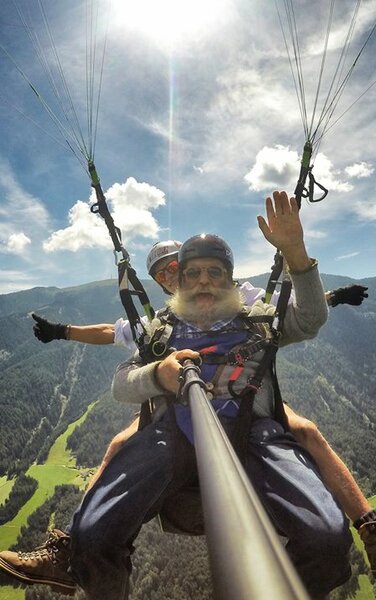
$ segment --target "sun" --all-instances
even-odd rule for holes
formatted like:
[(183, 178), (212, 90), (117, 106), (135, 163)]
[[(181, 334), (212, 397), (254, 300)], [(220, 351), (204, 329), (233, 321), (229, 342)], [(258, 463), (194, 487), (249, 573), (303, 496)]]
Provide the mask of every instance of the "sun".
[(208, 33), (225, 22), (231, 0), (113, 0), (112, 19), (116, 26), (138, 31), (142, 34), (153, 39), (158, 43), (167, 47), (178, 46), (182, 43)]

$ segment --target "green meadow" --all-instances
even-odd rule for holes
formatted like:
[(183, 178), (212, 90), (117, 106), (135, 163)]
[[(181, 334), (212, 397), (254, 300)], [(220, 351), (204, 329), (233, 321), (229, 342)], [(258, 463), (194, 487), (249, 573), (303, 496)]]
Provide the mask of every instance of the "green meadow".
[(21, 588), (14, 588), (11, 586), (3, 586), (1, 587), (0, 588), (0, 600), (24, 600), (25, 596), (25, 590)]
[[(28, 517), (54, 493), (55, 486), (66, 484), (73, 484), (81, 487), (85, 487), (85, 480), (88, 473), (88, 469), (78, 469), (76, 465), (76, 460), (66, 448), (67, 440), (75, 428), (84, 421), (95, 403), (91, 403), (84, 415), (74, 422), (70, 424), (64, 433), (57, 439), (52, 447), (45, 463), (40, 465), (33, 464), (26, 473), (38, 481), (38, 487), (34, 494), (18, 513), (15, 518), (4, 525), (0, 526), (0, 538), (2, 548), (8, 548), (16, 542), (22, 526), (26, 525)], [(8, 496), (11, 486), (8, 485), (9, 490), (7, 494)]]
[(11, 490), (15, 482), (15, 479), (9, 480), (4, 476), (0, 478), (0, 505), (4, 503), (9, 496)]

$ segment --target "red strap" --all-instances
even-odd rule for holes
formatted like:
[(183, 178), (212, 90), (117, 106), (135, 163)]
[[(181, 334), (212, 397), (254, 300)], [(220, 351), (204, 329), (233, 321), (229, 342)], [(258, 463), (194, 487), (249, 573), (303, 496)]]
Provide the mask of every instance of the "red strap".
[(244, 367), (242, 366), (236, 366), (229, 378), (229, 381), (236, 381), (244, 369)]
[(218, 351), (218, 345), (215, 345), (211, 346), (201, 349), (199, 352), (203, 355), (216, 352)]

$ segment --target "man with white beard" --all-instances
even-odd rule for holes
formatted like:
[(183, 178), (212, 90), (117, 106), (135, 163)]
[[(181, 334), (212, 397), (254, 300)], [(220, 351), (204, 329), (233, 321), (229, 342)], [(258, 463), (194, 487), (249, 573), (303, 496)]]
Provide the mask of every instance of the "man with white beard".
[[(164, 359), (144, 365), (137, 356), (118, 367), (113, 383), (113, 394), (119, 401), (139, 403), (152, 399), (156, 408), (153, 421), (127, 441), (88, 493), (75, 515), (70, 529), (71, 543), (70, 562), (72, 575), (91, 600), (118, 600), (128, 598), (132, 545), (142, 525), (160, 512), (168, 501), (186, 486), (197, 480), (197, 468), (192, 437), (190, 408), (176, 402), (182, 363), (186, 359), (202, 358), (201, 377), (212, 389), (212, 404), (231, 440), (237, 423), (239, 400), (229, 392), (229, 377), (233, 375), (234, 365), (220, 360), (251, 341), (259, 342), (268, 334), (262, 324), (246, 324), (241, 296), (233, 284), (233, 258), (231, 250), (225, 241), (214, 235), (195, 236), (184, 243), (179, 253), (179, 290), (169, 302), (172, 326), (168, 345), (176, 349)], [(318, 598), (345, 582), (350, 574), (348, 555), (351, 539), (347, 520), (330, 491), (323, 484), (318, 469), (308, 453), (285, 428), (281, 406), (277, 406), (270, 369), (268, 369), (254, 399), (244, 466), (277, 532), (287, 538), (286, 550), (312, 597)], [(259, 215), (259, 226), (268, 241), (281, 250), (287, 262), (294, 286), (296, 301), (287, 307), (280, 342), (285, 345), (314, 337), (327, 319), (327, 307), (316, 261), (307, 257), (297, 203), (284, 192), (276, 192), (266, 201), (267, 221)], [(238, 394), (255, 375), (264, 355), (263, 349), (254, 351), (233, 386)], [(273, 315), (274, 307), (255, 303), (259, 312)]]

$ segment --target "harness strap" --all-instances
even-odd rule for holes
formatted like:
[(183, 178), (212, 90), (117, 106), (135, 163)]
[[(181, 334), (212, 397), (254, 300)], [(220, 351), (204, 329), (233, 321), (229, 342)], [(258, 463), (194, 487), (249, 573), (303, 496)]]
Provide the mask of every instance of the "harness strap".
[(160, 332), (160, 335), (154, 338), (153, 336), (153, 341), (151, 345), (151, 350), (153, 357), (160, 358), (164, 357), (169, 349), (168, 342), (171, 337), (173, 329), (173, 325), (167, 322)]
[[(140, 350), (140, 357), (143, 353), (143, 342), (146, 332), (133, 301), (132, 296), (137, 295), (148, 319), (152, 320), (154, 312), (146, 292), (135, 271), (130, 264), (129, 254), (122, 245), (120, 228), (116, 227), (107, 205), (106, 201), (94, 163), (91, 160), (88, 164), (88, 168), (94, 190), (96, 194), (97, 202), (91, 206), (91, 212), (95, 214), (98, 213), (104, 220), (113, 243), (115, 252), (121, 253), (122, 258), (117, 262), (118, 270), (118, 277), (120, 298), (128, 318), (130, 325), (133, 339)], [(128, 281), (132, 285), (133, 290), (129, 289)]]
[(220, 356), (210, 354), (211, 348), (201, 349), (200, 354), (203, 363), (210, 365), (220, 364), (226, 364), (239, 366), (243, 366), (245, 361), (250, 360), (254, 354), (260, 350), (262, 350), (266, 343), (265, 338), (252, 343), (245, 343), (236, 349), (224, 354)]
[[(281, 409), (283, 410), (283, 405), (276, 376), (272, 374), (276, 372), (273, 366), (275, 362), (275, 358), (279, 343), (273, 342), (268, 347), (263, 358), (258, 367), (254, 376), (243, 391), (238, 397), (241, 398), (238, 415), (236, 416), (237, 422), (232, 441), (235, 450), (244, 466), (246, 465), (248, 453), (248, 447), (249, 433), (254, 419), (253, 408), (255, 396), (261, 385), (262, 381), (267, 369), (271, 368), (273, 384), (275, 407), (275, 418), (285, 426), (286, 420), (283, 416)], [(229, 389), (231, 388), (229, 381)]]
[(276, 362), (275, 357), (271, 364), (271, 368), (273, 387), (274, 391), (275, 413), (275, 417), (277, 421), (281, 423), (285, 430), (288, 431), (289, 429), (288, 421), (286, 413), (284, 407), (284, 403), (282, 397), (276, 372)]
[[(285, 429), (288, 429), (287, 418), (284, 409), (283, 402), (276, 373), (276, 355), (278, 350), (280, 337), (287, 308), (292, 286), (290, 279), (285, 278), (282, 283), (281, 291), (277, 305), (271, 330), (271, 338), (268, 339), (268, 344), (263, 357), (258, 366), (254, 375), (241, 395), (241, 400), (237, 420), (236, 432), (233, 441), (234, 447), (238, 454), (240, 460), (245, 463), (247, 459), (248, 438), (253, 419), (253, 406), (255, 396), (262, 383), (264, 377), (267, 370), (271, 370), (274, 395), (275, 418), (282, 424)], [(229, 388), (230, 394), (234, 384), (234, 380), (229, 381)], [(234, 377), (240, 375), (241, 371), (234, 373)]]
[(238, 316), (242, 319), (247, 328), (250, 329), (253, 324), (265, 323), (271, 325), (273, 321), (273, 315), (264, 314), (260, 314), (254, 315), (250, 314), (253, 305), (248, 306), (243, 306)]
[[(312, 168), (311, 166), (309, 173), (309, 181), (308, 196), (307, 194), (308, 200), (312, 203), (313, 203), (321, 201), (326, 197), (328, 193), (328, 189), (318, 182), (316, 180), (312, 172)], [(316, 198), (314, 198), (314, 193), (315, 187), (317, 187), (322, 191), (322, 195)]]
[(296, 187), (294, 193), (299, 209), (301, 208), (301, 197), (308, 197), (309, 191), (305, 188), (307, 176), (308, 178), (309, 173), (312, 168), (310, 164), (313, 150), (312, 145), (308, 140), (304, 145), (300, 171)]
[(141, 404), (140, 415), (139, 421), (138, 430), (142, 430), (145, 427), (152, 422), (152, 413), (149, 400), (146, 400)]
[(247, 461), (248, 438), (253, 419), (253, 407), (255, 395), (256, 394), (255, 390), (248, 390), (242, 397), (239, 408), (238, 414), (236, 418), (236, 424), (231, 438), (231, 442), (241, 462), (245, 465)]
[(291, 293), (292, 287), (292, 283), (290, 278), (286, 277), (282, 282), (280, 295), (277, 304), (272, 326), (278, 333), (281, 333), (284, 320), (287, 308)]
[[(309, 202), (313, 203), (321, 201), (328, 195), (328, 189), (318, 182), (316, 180), (312, 172), (313, 166), (311, 163), (313, 149), (311, 141), (306, 141), (303, 151), (299, 176), (294, 192), (298, 207), (300, 211), (302, 198), (306, 198)], [(269, 304), (283, 269), (283, 255), (278, 248), (274, 258), (274, 264), (271, 269), (271, 273), (266, 287), (265, 302)], [(318, 198), (314, 197), (315, 188), (319, 188), (322, 193)], [(305, 186), (308, 177), (308, 188)]]
[(264, 299), (265, 303), (270, 303), (271, 299), (276, 287), (279, 282), (279, 278), (282, 272), (283, 268), (283, 255), (278, 249), (274, 256), (274, 263), (271, 269), (271, 273), (266, 287), (266, 291)]

